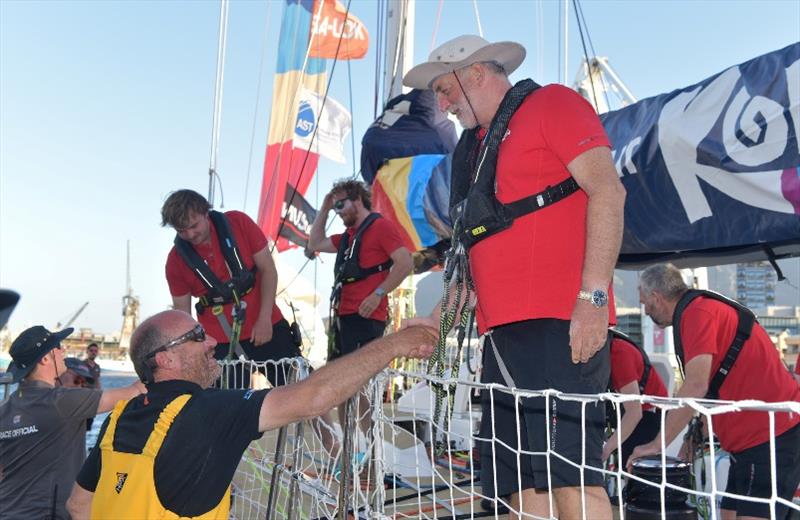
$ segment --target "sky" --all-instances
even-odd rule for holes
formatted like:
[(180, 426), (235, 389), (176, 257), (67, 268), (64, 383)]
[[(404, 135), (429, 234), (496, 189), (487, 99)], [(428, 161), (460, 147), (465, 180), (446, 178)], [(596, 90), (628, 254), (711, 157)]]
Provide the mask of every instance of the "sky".
[[(207, 194), (220, 4), (215, 1), (0, 1), (0, 287), (16, 289), (23, 297), (9, 324), (14, 331), (39, 323), (51, 328), (66, 321), (85, 301), (90, 303), (73, 325), (113, 334), (122, 324), (121, 299), (126, 289), (126, 242), (130, 242), (132, 292), (141, 299), (141, 318), (167, 308), (171, 301), (164, 277), (164, 262), (175, 232), (160, 226), (160, 208), (169, 192), (186, 187)], [(582, 7), (595, 53), (606, 57), (633, 94), (640, 99), (690, 85), (726, 68), (800, 40), (800, 2), (796, 0), (729, 1), (583, 0)], [(218, 162), (224, 200), (215, 199), (217, 208), (243, 210), (255, 217), (260, 189), (282, 1), (230, 1)], [(425, 61), (433, 42), (437, 45), (462, 33), (478, 33), (478, 18), (484, 35), (489, 41), (514, 40), (526, 46), (529, 56), (511, 80), (532, 77), (540, 83), (560, 82), (559, 17), (564, 3), (555, 1), (446, 0), (441, 4), (436, 0), (420, 0), (416, 3), (415, 62)], [(373, 41), (365, 59), (338, 63), (332, 75), (331, 96), (353, 112), (353, 142), (346, 142), (347, 165), (323, 160), (306, 197), (316, 207), (334, 180), (354, 173), (352, 148), (359, 158), (361, 137), (374, 118), (377, 5), (373, 0), (353, 0), (349, 9), (366, 24)], [(332, 278), (332, 256), (302, 271), (326, 300)], [(580, 38), (570, 4), (567, 78), (571, 84), (581, 60)], [(280, 256), (295, 271), (305, 262), (296, 250)]]

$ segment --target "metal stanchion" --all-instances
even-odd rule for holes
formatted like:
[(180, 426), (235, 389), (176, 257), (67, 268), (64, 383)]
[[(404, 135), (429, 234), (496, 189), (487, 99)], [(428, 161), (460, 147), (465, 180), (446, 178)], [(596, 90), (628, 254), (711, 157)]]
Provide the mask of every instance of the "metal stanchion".
[[(288, 512), (288, 520), (294, 520), (296, 517), (296, 512), (298, 503), (299, 488), (297, 471), (299, 471), (304, 431), (304, 421), (299, 421), (296, 425), (292, 461), (292, 470), (294, 474), (290, 484)], [(298, 381), (306, 379), (309, 374), (308, 363), (303, 357), (293, 358), (297, 365), (297, 369), (293, 371), (294, 381)]]
[(383, 390), (386, 385), (386, 373), (382, 373), (377, 376), (373, 382), (373, 391), (371, 407), (372, 415), (373, 443), (372, 462), (374, 468), (375, 486), (372, 503), (372, 518), (385, 518), (385, 495), (384, 478), (385, 474), (383, 444), (384, 431), (383, 426)]
[(355, 404), (359, 394), (357, 394), (347, 400), (345, 413), (346, 423), (343, 427), (342, 455), (340, 462), (341, 471), (340, 474), (340, 485), (338, 497), (338, 501), (339, 509), (337, 517), (340, 520), (347, 520), (349, 507), (349, 494), (348, 492), (351, 475), (351, 470), (353, 454), (353, 440), (357, 435), (353, 436), (354, 430), (358, 426), (353, 424)]

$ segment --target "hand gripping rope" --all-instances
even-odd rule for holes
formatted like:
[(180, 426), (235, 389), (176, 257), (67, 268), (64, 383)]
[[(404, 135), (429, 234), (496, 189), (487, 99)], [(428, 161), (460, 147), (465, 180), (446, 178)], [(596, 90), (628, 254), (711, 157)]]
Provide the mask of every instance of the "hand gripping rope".
[[(456, 242), (446, 255), (443, 296), (441, 302), (441, 307), (438, 342), (428, 364), (427, 371), (429, 375), (434, 375), (439, 381), (430, 383), (436, 397), (433, 418), (434, 429), (443, 420), (442, 428), (433, 435), (436, 455), (441, 455), (447, 448), (445, 439), (453, 412), (456, 383), (445, 384), (443, 380), (449, 368), (451, 379), (458, 376), (452, 373), (460, 364), (464, 339), (471, 327), (474, 310), (470, 307), (470, 300), (475, 291), (469, 268), (467, 251), (461, 243)], [(457, 353), (448, 367), (446, 339), (455, 324), (458, 314), (457, 337)], [(450, 299), (451, 282), (455, 279), (455, 293), (452, 303)], [(442, 419), (442, 405), (447, 395), (448, 399), (447, 411)]]

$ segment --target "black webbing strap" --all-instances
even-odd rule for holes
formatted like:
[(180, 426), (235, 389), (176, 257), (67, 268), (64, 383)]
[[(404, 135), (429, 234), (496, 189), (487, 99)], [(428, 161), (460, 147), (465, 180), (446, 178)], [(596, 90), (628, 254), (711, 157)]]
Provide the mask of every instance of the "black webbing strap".
[(504, 205), (508, 216), (515, 219), (521, 216), (531, 213), (548, 206), (565, 198), (579, 190), (579, 186), (573, 177), (571, 176), (555, 186), (549, 186), (544, 190), (538, 193)]
[(734, 339), (718, 369), (712, 377), (705, 398), (710, 399), (718, 399), (720, 388), (738, 357), (744, 344), (750, 336), (754, 325), (757, 321), (752, 311), (738, 302), (713, 291), (691, 289), (685, 292), (677, 303), (674, 311), (672, 320), (674, 345), (681, 372), (683, 375), (684, 353), (680, 331), (680, 322), (684, 311), (693, 300), (702, 296), (721, 302), (735, 309), (737, 313), (738, 320), (736, 333)]
[(751, 313), (739, 313), (738, 323), (735, 337), (716, 373), (711, 380), (706, 394), (706, 398), (711, 399), (718, 399), (720, 388), (739, 355), (745, 342), (749, 339), (755, 322), (755, 316)]

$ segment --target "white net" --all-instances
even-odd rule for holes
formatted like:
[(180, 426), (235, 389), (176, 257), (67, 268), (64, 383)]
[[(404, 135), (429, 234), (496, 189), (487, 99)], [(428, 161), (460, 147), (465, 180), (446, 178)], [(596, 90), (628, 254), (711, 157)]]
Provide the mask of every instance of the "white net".
[[(388, 369), (372, 380), (359, 398), (348, 401), (348, 410), (266, 433), (260, 441), (254, 442), (244, 455), (234, 478), (232, 517), (295, 519), (338, 518), (558, 518), (554, 496), (548, 493), (548, 516), (533, 516), (517, 510), (508, 498), (481, 489), (480, 470), (492, 471), (496, 483), (499, 457), (518, 461), (527, 456), (545, 457), (550, 481), (550, 464), (559, 460), (578, 470), (582, 485), (587, 475), (602, 474), (617, 518), (720, 518), (720, 502), (725, 496), (768, 506), (770, 519), (800, 518), (800, 502), (779, 497), (775, 437), (776, 418), (783, 414), (800, 414), (800, 403), (727, 402), (692, 399), (662, 398), (605, 393), (594, 395), (567, 394), (551, 390), (533, 391), (481, 384), (465, 362), (457, 377), (435, 378), (425, 374), (424, 364), (410, 362), (402, 369)], [(523, 450), (524, 422), (517, 413), (516, 439), (503, 437), (494, 429), (494, 420), (481, 427), (481, 406), (476, 392), (485, 392), (494, 416), (494, 402), (501, 396), (511, 396), (518, 412), (525, 399), (543, 398), (547, 415), (564, 402), (578, 403), (582, 411), (581, 438), (585, 447), (587, 407), (612, 403), (619, 425), (622, 403), (633, 400), (667, 411), (687, 406), (706, 419), (720, 414), (742, 411), (761, 411), (769, 418), (771, 493), (765, 499), (725, 493), (729, 455), (712, 443), (706, 445), (702, 455), (685, 474), (678, 474), (686, 464), (674, 463), (682, 435), (669, 447), (662, 442), (661, 456), (653, 462), (650, 471), (629, 472), (611, 462), (600, 468), (586, 463), (585, 448), (579, 460), (566, 457), (549, 446), (543, 451)], [(444, 406), (451, 417), (447, 431), (432, 421), (436, 384), (447, 390)], [(274, 365), (291, 381), (308, 377), (308, 363), (299, 358)], [(582, 519), (594, 518), (583, 484), (580, 493)], [(491, 461), (477, 460), (481, 445), (490, 447)], [(631, 494), (617, 491), (626, 487), (636, 491), (641, 500), (635, 505)], [(257, 366), (236, 361), (237, 369), (250, 372)], [(517, 490), (522, 490), (522, 476), (517, 469)], [(713, 421), (709, 421), (709, 435), (713, 438)], [(553, 433), (547, 421), (547, 438)]]

